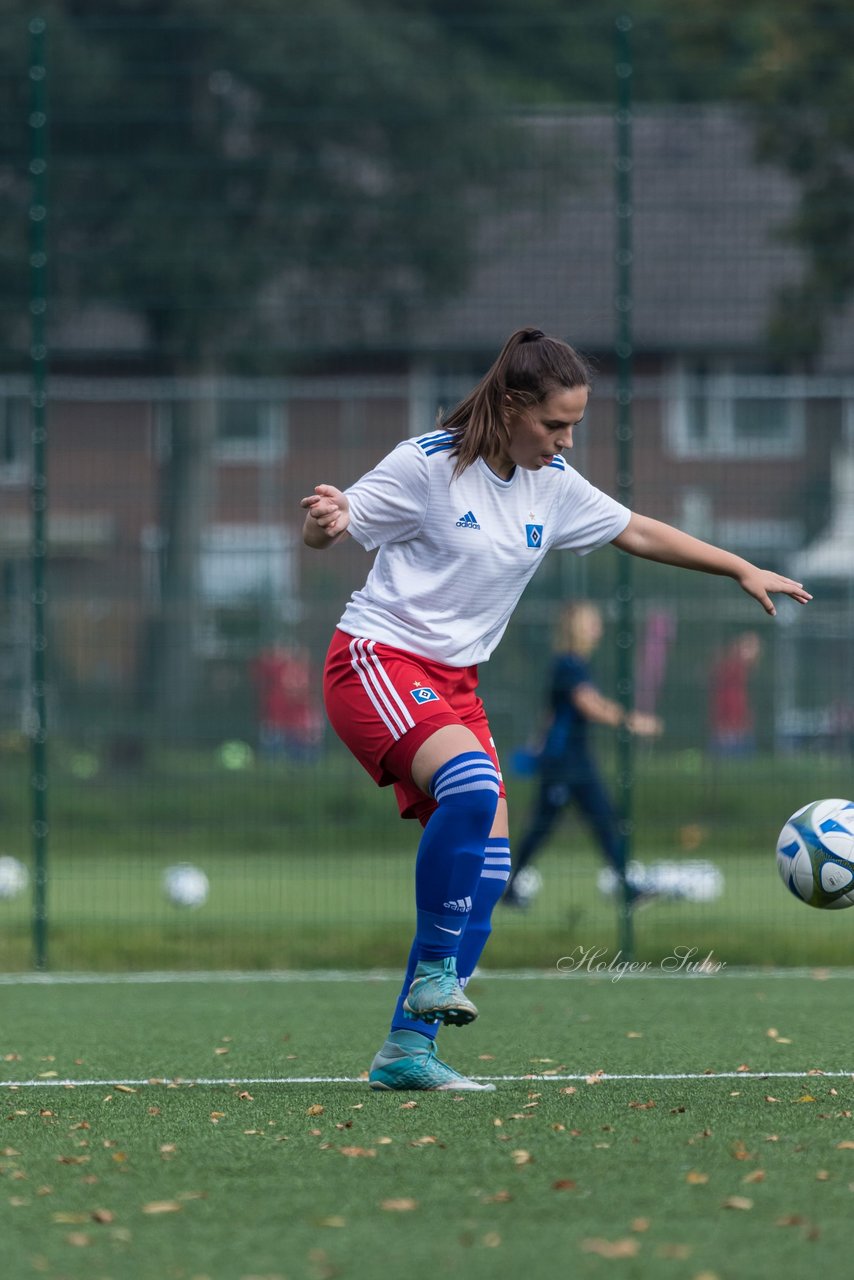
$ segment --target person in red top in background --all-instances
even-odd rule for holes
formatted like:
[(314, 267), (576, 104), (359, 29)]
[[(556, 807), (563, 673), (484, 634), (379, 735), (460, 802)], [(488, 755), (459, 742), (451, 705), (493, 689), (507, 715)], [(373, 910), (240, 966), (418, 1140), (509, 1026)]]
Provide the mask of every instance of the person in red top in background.
[(735, 637), (713, 666), (710, 682), (709, 713), (710, 723), (710, 748), (713, 754), (720, 756), (744, 756), (752, 754), (755, 749), (754, 721), (749, 690), (749, 678), (761, 655), (761, 639), (755, 631), (746, 631)]
[(316, 756), (320, 748), (323, 728), (323, 718), (312, 694), (310, 660), (304, 649), (274, 646), (259, 653), (250, 666), (258, 697), (259, 745), (262, 754), (271, 757), (282, 756), (297, 760), (309, 760)]

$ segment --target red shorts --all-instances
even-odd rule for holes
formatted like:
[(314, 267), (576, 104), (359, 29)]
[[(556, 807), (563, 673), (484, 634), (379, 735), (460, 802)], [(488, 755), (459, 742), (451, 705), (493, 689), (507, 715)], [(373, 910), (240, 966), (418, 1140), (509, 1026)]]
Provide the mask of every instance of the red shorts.
[[(402, 817), (426, 821), (437, 805), (411, 780), (411, 764), (417, 750), (439, 727), (463, 724), (475, 734), (500, 773), (500, 765), (482, 703), (477, 694), (477, 667), (454, 668), (366, 638), (357, 638), (336, 629), (327, 655), (324, 673), (324, 696), (328, 718), (341, 740), (380, 786), (393, 785)], [(507, 795), (502, 782), (499, 795)]]

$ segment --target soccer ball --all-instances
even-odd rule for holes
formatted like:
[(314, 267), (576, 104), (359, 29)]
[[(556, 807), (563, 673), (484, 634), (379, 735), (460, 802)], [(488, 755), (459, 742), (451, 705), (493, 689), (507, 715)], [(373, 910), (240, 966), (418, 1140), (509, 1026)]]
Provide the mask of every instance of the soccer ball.
[(778, 839), (776, 853), (778, 870), (785, 885), (796, 898), (814, 907), (826, 909), (839, 909), (854, 906), (854, 803), (845, 799), (832, 798), (808, 803), (791, 816), (784, 826)]
[(523, 906), (528, 906), (539, 893), (542, 887), (543, 881), (540, 871), (533, 867), (528, 867), (521, 870), (514, 879), (513, 888), (517, 899)]
[(200, 869), (189, 864), (179, 864), (166, 869), (163, 876), (163, 890), (170, 901), (176, 905), (186, 907), (199, 907), (206, 901), (209, 890), (209, 882), (205, 873)]
[(29, 880), (29, 876), (26, 868), (20, 861), (10, 855), (0, 856), (0, 900), (9, 900), (15, 898), (26, 889)]

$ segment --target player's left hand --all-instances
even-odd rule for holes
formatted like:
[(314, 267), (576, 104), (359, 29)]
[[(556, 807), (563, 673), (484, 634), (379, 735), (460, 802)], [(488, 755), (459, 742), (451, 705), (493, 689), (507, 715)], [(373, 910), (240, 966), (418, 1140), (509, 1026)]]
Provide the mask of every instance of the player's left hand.
[(739, 584), (746, 593), (756, 598), (768, 614), (775, 616), (776, 610), (770, 596), (774, 594), (786, 594), (798, 603), (805, 604), (813, 598), (801, 583), (774, 572), (750, 566), (749, 570), (738, 578)]

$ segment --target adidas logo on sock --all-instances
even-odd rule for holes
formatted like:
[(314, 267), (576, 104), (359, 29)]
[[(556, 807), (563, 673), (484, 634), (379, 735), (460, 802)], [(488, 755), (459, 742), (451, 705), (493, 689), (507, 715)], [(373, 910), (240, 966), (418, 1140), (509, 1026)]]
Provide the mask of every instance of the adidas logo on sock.
[(470, 510), (459, 518), (456, 523), (456, 527), (461, 528), (465, 528), (473, 530), (480, 530), (481, 527), (472, 511)]
[(444, 908), (451, 911), (468, 912), (472, 910), (472, 901), (471, 897), (467, 896), (465, 898), (449, 901), (443, 903)]

